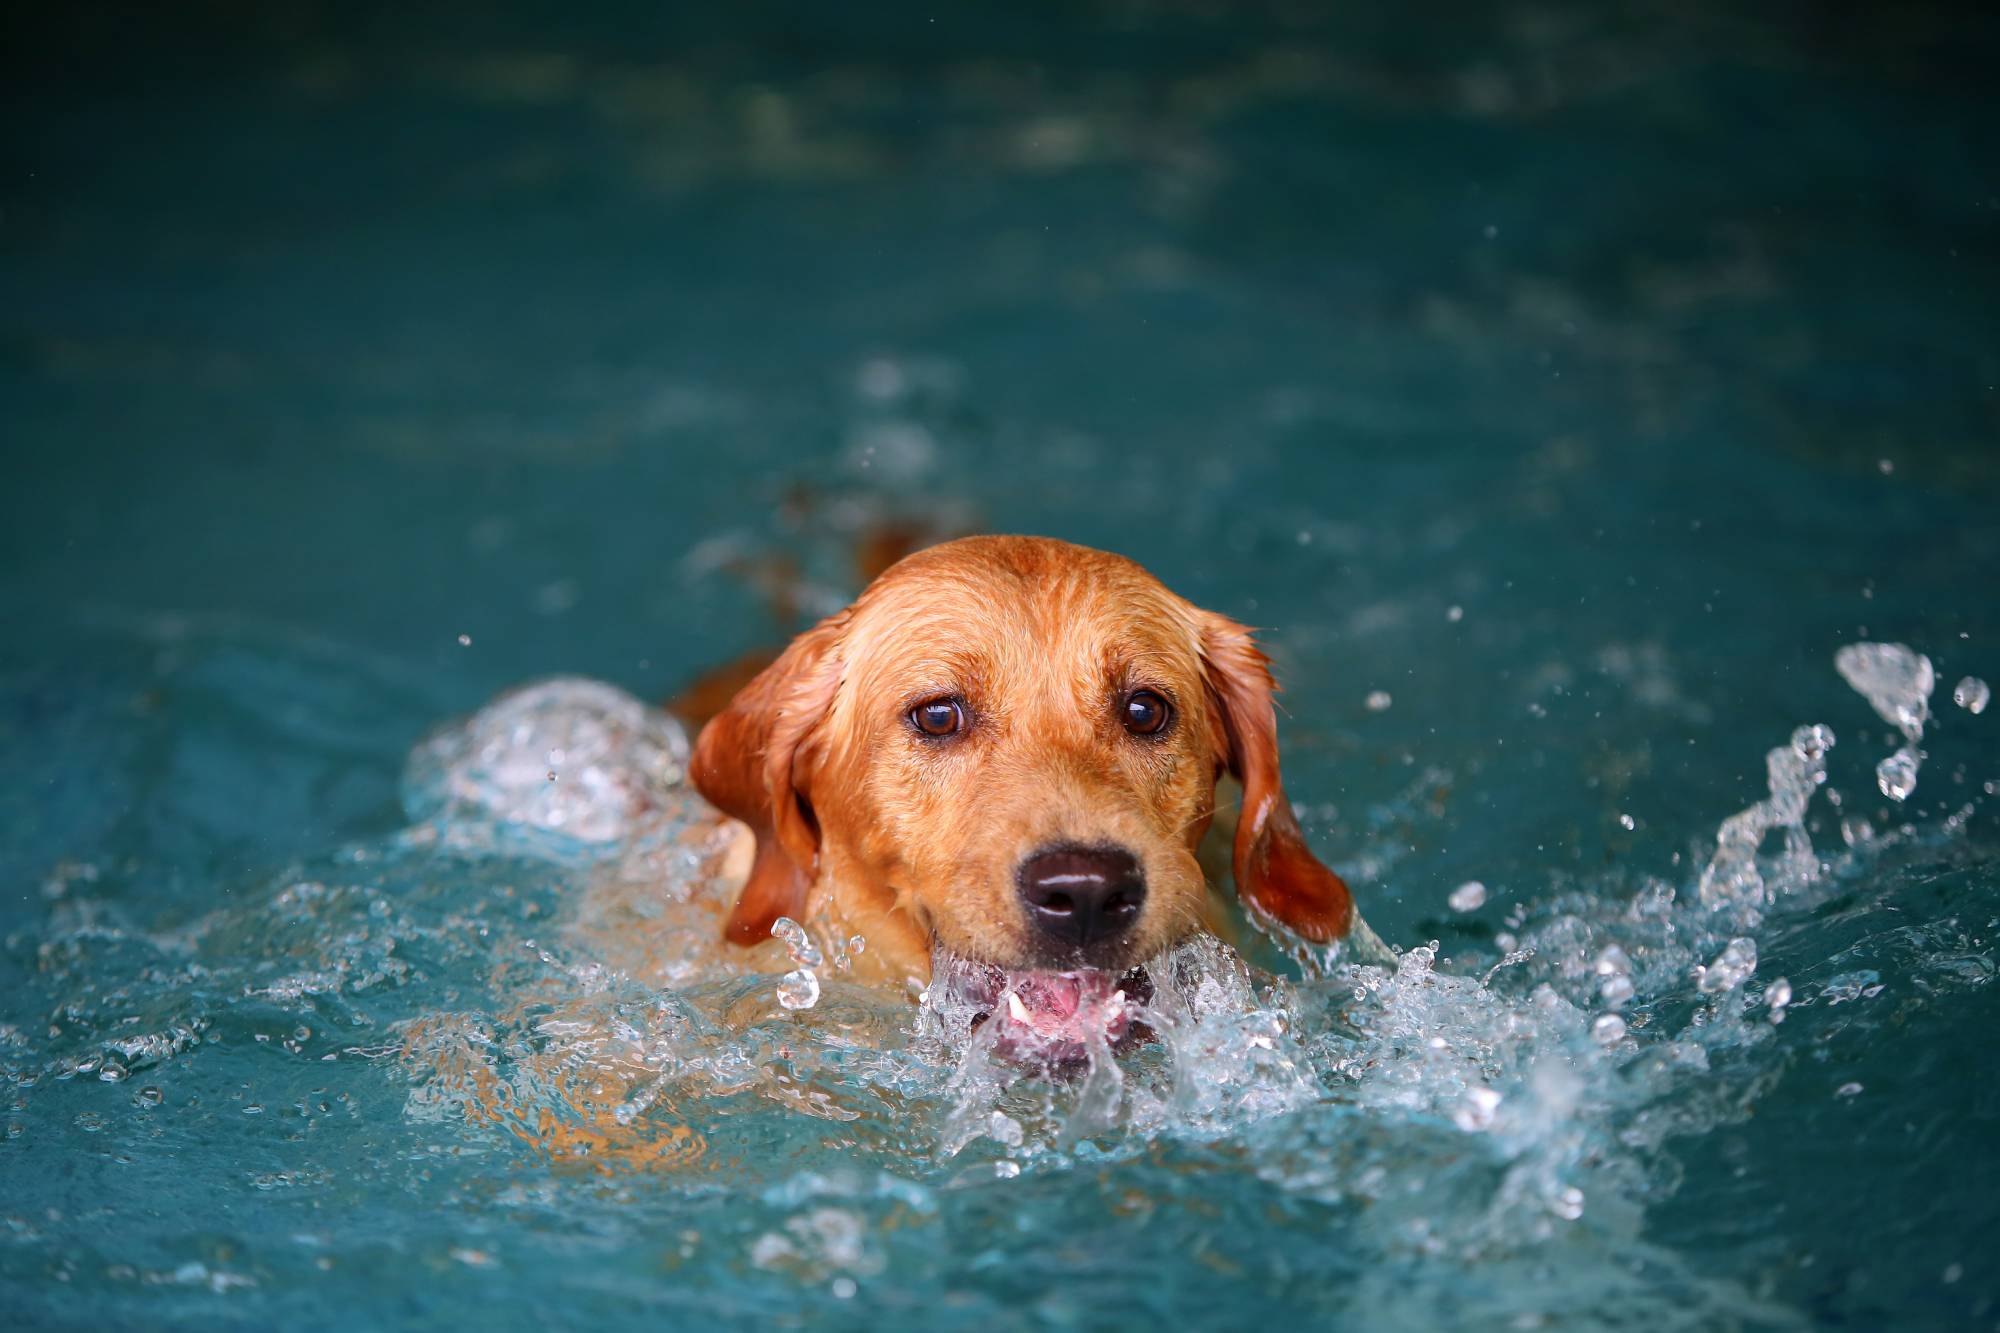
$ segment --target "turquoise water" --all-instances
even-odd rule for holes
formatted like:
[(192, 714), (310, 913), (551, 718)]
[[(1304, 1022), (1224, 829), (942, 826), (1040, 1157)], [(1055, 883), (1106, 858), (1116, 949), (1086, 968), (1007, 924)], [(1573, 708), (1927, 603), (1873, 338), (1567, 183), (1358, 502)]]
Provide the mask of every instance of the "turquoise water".
[[(0, 1308), (19, 1326), (394, 1327), (1327, 1325), (1362, 1328), (1964, 1328), (2000, 1322), (2000, 1094), (1984, 1075), (2000, 914), (2000, 714), (1953, 703), (1961, 677), (2000, 678), (1996, 206), (1984, 102), (1997, 37), (1989, 17), (1553, 7), (1358, 15), (1111, 6), (907, 15), (766, 7), (703, 18), (576, 8), (408, 16), (358, 8), (70, 18), (9, 43), (0, 274), (0, 614), (0, 1124)], [(684, 967), (717, 853), (674, 770), (674, 725), (645, 705), (852, 594), (854, 542), (886, 521), (1041, 532), (1124, 551), (1194, 600), (1265, 627), (1286, 690), (1285, 773), (1306, 825), (1401, 963), (1299, 960), (1245, 930), (1256, 974), (1211, 948), (1161, 962), (1160, 1043), (1051, 1081), (1006, 1072), (943, 1004), (920, 1009), (849, 986), (828, 958), (817, 1005), (781, 1007), (776, 952), (712, 973)], [(1920, 742), (1843, 681), (1837, 651), (1902, 643), (1935, 671)], [(575, 774), (638, 803), (537, 806), (516, 779), (558, 735)], [(560, 672), (617, 689), (562, 688), (516, 715), (464, 720), (519, 683)], [(1717, 831), (1767, 797), (1799, 815), (1744, 846)], [(1886, 796), (1875, 768), (1906, 744), (1925, 752), (1907, 800)], [(785, 562), (798, 605), (774, 613), (765, 574)]]

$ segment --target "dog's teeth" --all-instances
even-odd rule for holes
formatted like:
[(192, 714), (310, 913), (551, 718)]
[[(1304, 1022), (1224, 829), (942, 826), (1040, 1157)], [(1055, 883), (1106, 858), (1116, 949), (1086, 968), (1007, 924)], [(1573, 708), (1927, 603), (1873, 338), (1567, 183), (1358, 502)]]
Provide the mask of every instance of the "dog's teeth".
[(1015, 992), (1009, 991), (1005, 997), (1008, 1005), (1010, 1016), (1017, 1022), (1025, 1025), (1031, 1023), (1031, 1015)]

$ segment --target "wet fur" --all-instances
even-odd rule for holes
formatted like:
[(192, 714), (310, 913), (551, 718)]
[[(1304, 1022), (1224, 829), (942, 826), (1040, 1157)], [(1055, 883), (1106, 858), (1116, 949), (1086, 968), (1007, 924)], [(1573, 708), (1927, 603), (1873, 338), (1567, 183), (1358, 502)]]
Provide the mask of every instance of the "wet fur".
[[(755, 859), (724, 932), (737, 945), (761, 943), (781, 914), (812, 922), (831, 937), (865, 936), (865, 973), (881, 981), (925, 981), (934, 940), (961, 955), (1013, 969), (1062, 966), (1030, 929), (1013, 886), (1016, 865), (1051, 843), (1119, 844), (1141, 860), (1149, 891), (1138, 925), (1112, 951), (1078, 961), (1112, 969), (1133, 965), (1203, 927), (1208, 882), (1195, 854), (1214, 816), (1218, 780), (1233, 773), (1244, 794), (1231, 854), (1236, 885), (1250, 907), (1314, 942), (1344, 937), (1356, 919), (1347, 886), (1310, 852), (1281, 785), (1269, 665), (1244, 626), (1189, 604), (1129, 559), (1040, 537), (974, 537), (922, 550), (890, 566), (853, 604), (800, 636), (705, 726), (696, 747), (692, 776), (704, 796), (755, 834)], [(964, 733), (940, 742), (919, 737), (907, 720), (914, 704), (949, 694), (965, 698), (972, 718)], [(1160, 737), (1132, 737), (1118, 721), (1119, 700), (1139, 686), (1165, 694), (1176, 720)]]

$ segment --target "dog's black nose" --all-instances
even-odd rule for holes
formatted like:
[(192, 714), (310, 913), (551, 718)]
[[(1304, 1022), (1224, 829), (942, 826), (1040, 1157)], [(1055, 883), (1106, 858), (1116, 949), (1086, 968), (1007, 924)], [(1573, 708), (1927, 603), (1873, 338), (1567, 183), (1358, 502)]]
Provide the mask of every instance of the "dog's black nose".
[(1017, 871), (1017, 885), (1031, 921), (1045, 936), (1077, 949), (1123, 934), (1137, 921), (1146, 895), (1144, 877), (1136, 858), (1124, 849), (1061, 847), (1042, 850), (1027, 858)]

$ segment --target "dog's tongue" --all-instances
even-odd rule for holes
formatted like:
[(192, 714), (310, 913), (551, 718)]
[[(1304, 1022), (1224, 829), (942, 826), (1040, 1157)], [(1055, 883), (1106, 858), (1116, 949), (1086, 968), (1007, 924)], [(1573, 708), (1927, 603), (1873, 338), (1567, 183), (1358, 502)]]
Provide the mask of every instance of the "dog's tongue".
[(1114, 1042), (1123, 1036), (1129, 1024), (1128, 999), (1115, 975), (1098, 969), (1063, 973), (1003, 973), (992, 1018), (1004, 1024), (1011, 1035), (1029, 1036), (1040, 1041), (1087, 1044), (1093, 1036)]

